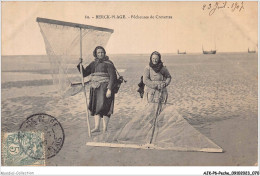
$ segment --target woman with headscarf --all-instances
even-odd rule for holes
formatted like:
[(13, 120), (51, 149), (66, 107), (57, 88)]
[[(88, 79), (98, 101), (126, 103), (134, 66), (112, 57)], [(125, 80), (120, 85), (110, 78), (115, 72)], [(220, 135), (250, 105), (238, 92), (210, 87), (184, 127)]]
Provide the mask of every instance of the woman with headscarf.
[[(116, 70), (112, 61), (110, 61), (108, 56), (106, 56), (106, 50), (101, 46), (97, 46), (93, 52), (93, 56), (96, 58), (85, 68), (82, 66), (83, 77), (90, 76), (90, 96), (89, 107), (88, 107), (90, 111), (92, 116), (94, 116), (95, 120), (95, 127), (91, 131), (92, 133), (100, 131), (99, 127), (101, 118), (103, 118), (103, 132), (107, 131), (107, 128), (110, 116), (113, 114), (114, 104), (115, 93), (113, 91), (117, 77)], [(82, 63), (82, 58), (80, 58), (79, 61), (80, 62), (77, 67), (80, 72), (80, 63)]]
[(165, 106), (161, 106), (166, 104), (168, 95), (166, 87), (170, 84), (171, 80), (171, 76), (168, 70), (163, 64), (161, 60), (161, 56), (159, 52), (156, 51), (151, 54), (150, 59), (149, 65), (145, 67), (143, 77), (143, 81), (145, 85), (143, 98), (146, 103), (146, 106), (124, 126), (125, 127), (116, 134), (114, 139), (120, 143), (126, 143), (142, 145), (149, 143), (151, 143), (158, 134), (158, 126), (168, 124), (164, 123), (167, 121), (158, 121), (157, 117), (158, 117), (160, 113)]
[(159, 52), (155, 51), (151, 54), (150, 59), (149, 66), (145, 67), (143, 77), (143, 81), (145, 85), (144, 92), (144, 96), (143, 96), (147, 103), (158, 103), (160, 98), (160, 103), (166, 103), (167, 101), (168, 95), (166, 87), (170, 84), (171, 80), (171, 76), (169, 72), (161, 60), (161, 55)]

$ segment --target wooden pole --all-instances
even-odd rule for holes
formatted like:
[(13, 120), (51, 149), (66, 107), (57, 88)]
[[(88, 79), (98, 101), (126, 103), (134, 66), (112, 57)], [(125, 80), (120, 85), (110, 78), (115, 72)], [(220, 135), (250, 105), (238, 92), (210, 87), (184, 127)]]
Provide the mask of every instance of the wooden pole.
[[(88, 104), (86, 92), (85, 87), (83, 73), (82, 67), (82, 63), (80, 63), (80, 72), (82, 76), (82, 81), (83, 91), (85, 99), (86, 111), (87, 118), (88, 132), (89, 137), (91, 137), (91, 132), (89, 118)], [(80, 27), (80, 58), (82, 58), (82, 30)]]
[(115, 143), (91, 142), (87, 142), (86, 144), (87, 146), (102, 147), (119, 148), (127, 148), (144, 149), (148, 149), (165, 150), (183, 151), (188, 152), (197, 152), (195, 151), (202, 152), (206, 152), (219, 153), (223, 152), (223, 149), (219, 147), (217, 148), (205, 148), (187, 147), (162, 147), (152, 144), (141, 144), (143, 145), (131, 144)]
[(150, 145), (152, 142), (155, 130), (156, 122), (156, 121), (161, 109), (161, 100), (162, 90), (159, 90), (159, 97), (158, 104), (155, 116), (153, 126), (152, 133), (150, 141)]
[(62, 21), (50, 19), (37, 17), (36, 20), (38, 22), (52, 24), (64, 26), (79, 28), (96, 30), (98, 31), (102, 31), (112, 33), (115, 31), (112, 29), (106, 28), (94, 26), (81, 24), (77, 23), (74, 23)]

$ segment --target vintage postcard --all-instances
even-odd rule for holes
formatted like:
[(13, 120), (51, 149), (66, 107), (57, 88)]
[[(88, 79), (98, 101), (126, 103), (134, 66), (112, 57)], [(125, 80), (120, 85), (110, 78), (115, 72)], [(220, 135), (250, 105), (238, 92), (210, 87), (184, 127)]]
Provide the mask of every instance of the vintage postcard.
[[(169, 1), (131, 2), (95, 1), (31, 2), (6, 1), (2, 3), (1, 103), (1, 134), (27, 133), (36, 130), (44, 134), (44, 140), (38, 144), (46, 149), (30, 159), (44, 161), (45, 166), (258, 166), (258, 1)], [(2, 157), (2, 165), (16, 165), (17, 161), (11, 162)], [(2, 145), (6, 146), (6, 137), (2, 137)]]

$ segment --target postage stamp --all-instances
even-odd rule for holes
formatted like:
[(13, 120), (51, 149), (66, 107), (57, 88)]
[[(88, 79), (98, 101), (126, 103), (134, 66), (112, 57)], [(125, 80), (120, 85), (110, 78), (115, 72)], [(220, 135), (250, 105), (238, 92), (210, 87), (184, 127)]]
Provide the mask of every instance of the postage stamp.
[[(21, 146), (26, 154), (35, 159), (40, 160), (48, 159), (55, 156), (61, 149), (63, 145), (65, 137), (64, 131), (61, 125), (56, 118), (50, 115), (42, 113), (38, 113), (40, 114), (34, 114), (30, 116), (20, 125), (19, 134), (18, 136), (22, 144)], [(35, 130), (43, 132), (44, 136), (44, 141), (40, 144), (45, 146), (46, 155), (44, 156), (37, 153), (32, 152), (30, 145), (25, 145), (24, 146), (23, 141), (27, 141), (28, 136), (26, 136), (28, 130), (29, 131), (37, 131)]]
[[(20, 132), (6, 133), (5, 132), (2, 136), (2, 165), (7, 166), (44, 166), (45, 164), (45, 146), (43, 145), (44, 139), (44, 135), (42, 132), (38, 131), (26, 131), (28, 132), (23, 132), (21, 137), (19, 137), (21, 134)], [(44, 158), (40, 160), (36, 158)]]

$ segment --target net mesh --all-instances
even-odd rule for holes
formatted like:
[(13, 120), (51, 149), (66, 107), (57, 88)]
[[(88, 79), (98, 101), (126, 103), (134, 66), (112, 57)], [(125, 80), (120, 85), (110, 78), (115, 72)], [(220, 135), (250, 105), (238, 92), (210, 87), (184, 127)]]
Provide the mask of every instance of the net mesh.
[[(81, 83), (81, 76), (79, 72), (75, 66), (77, 63), (80, 56), (80, 28), (76, 27), (67, 26), (48, 23), (42, 22), (38, 22), (40, 29), (42, 35), (45, 43), (46, 52), (50, 61), (53, 80), (54, 86), (55, 84), (60, 95), (65, 97), (69, 96), (74, 95), (82, 90), (81, 84), (73, 85), (75, 83)], [(89, 61), (93, 58), (92, 53), (96, 46), (103, 46), (105, 47), (111, 35), (111, 32), (95, 30), (96, 29), (89, 29), (81, 28), (82, 46), (82, 59)]]
[[(132, 119), (114, 135), (110, 134), (98, 136), (95, 138), (95, 142), (110, 143), (117, 145), (118, 144), (124, 144), (118, 146), (126, 146), (131, 147), (131, 144), (138, 145), (134, 147), (145, 148), (150, 147), (150, 148), (166, 150), (189, 151), (216, 152), (222, 152), (223, 150), (217, 145), (190, 125), (178, 112), (173, 105), (163, 105), (158, 107), (158, 103), (151, 103), (147, 105)], [(156, 117), (157, 108), (159, 108), (160, 113)]]

